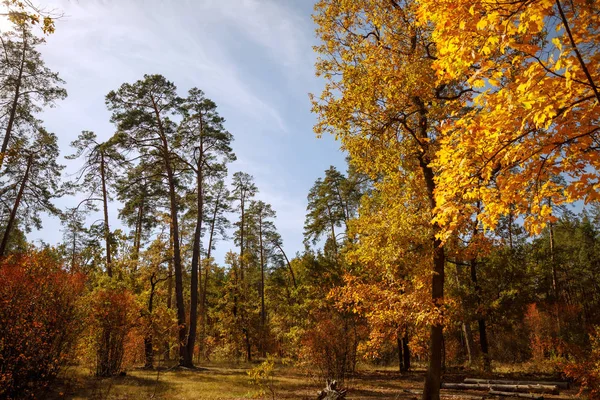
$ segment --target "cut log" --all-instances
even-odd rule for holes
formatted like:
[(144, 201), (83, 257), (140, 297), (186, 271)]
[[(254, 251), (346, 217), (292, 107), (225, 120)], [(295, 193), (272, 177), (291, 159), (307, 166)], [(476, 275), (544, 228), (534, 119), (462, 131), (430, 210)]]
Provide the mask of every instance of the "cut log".
[(520, 385), (539, 385), (556, 386), (562, 389), (569, 389), (570, 385), (569, 382), (559, 381), (529, 381), (507, 380), (500, 380), (496, 379), (492, 380), (488, 379), (464, 378), (464, 383), (475, 384), (497, 384)]
[(478, 384), (456, 383), (442, 383), (442, 389), (467, 390), (492, 390), (508, 392), (517, 392), (526, 393), (528, 392), (537, 393), (559, 394), (559, 390), (557, 386), (551, 385), (514, 385), (492, 384)]
[(513, 397), (540, 400), (544, 400), (544, 397), (538, 394), (522, 393), (506, 392), (500, 391), (490, 390), (489, 395), (492, 396)]
[(334, 400), (345, 399), (346, 393), (346, 389), (337, 389), (337, 380), (330, 381), (329, 378), (326, 382), (326, 388), (318, 392), (317, 400)]
[[(455, 394), (441, 393), (439, 398), (445, 399), (468, 400), (484, 400), (488, 397), (485, 395), (475, 395)], [(416, 395), (421, 396), (424, 390), (410, 389), (404, 389), (403, 392), (412, 394)]]

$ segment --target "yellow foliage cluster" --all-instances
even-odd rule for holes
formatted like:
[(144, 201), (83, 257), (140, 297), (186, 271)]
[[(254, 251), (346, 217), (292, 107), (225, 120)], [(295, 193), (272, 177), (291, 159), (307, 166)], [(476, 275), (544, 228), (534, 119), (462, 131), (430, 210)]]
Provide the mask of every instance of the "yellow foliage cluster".
[(587, 202), (599, 200), (597, 169), (599, 165), (598, 144), (600, 105), (600, 51), (600, 18), (595, 1), (575, 0), (570, 2), (545, 0), (507, 2), (458, 0), (446, 1), (418, 0), (419, 21), (434, 28), (431, 38), (436, 42), (437, 58), (433, 64), (439, 84), (463, 80), (478, 91), (472, 102), (472, 109), (444, 126), (444, 135), (435, 164), (438, 175), (437, 197), (440, 222), (460, 224), (459, 210), (479, 199), (485, 207), (479, 217), (486, 227), (494, 228), (500, 216), (505, 215), (511, 206), (515, 212), (526, 216), (526, 227), (533, 233), (539, 233), (546, 223), (553, 220), (551, 205), (582, 200)]

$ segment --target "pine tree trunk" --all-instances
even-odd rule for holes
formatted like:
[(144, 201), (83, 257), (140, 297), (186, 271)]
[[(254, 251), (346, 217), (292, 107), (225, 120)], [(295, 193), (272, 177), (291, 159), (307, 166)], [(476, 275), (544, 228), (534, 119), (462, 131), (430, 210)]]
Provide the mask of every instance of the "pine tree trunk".
[(25, 187), (29, 178), (30, 171), (33, 161), (33, 154), (29, 154), (28, 158), (26, 170), (23, 178), (14, 204), (6, 227), (2, 241), (0, 245), (0, 257), (3, 257), (5, 254), (9, 239), (14, 223), (16, 219), (16, 215), (21, 201)]
[(175, 276), (175, 289), (177, 313), (179, 348), (179, 364), (183, 366), (186, 355), (187, 329), (183, 291), (183, 271), (181, 259), (180, 240), (178, 220), (178, 208), (174, 174), (172, 169), (171, 160), (171, 155), (159, 111), (154, 99), (152, 99), (156, 118), (162, 143), (162, 155), (166, 170), (169, 189), (170, 207), (170, 212), (173, 235), (173, 260)]
[(0, 150), (0, 169), (2, 168), (8, 147), (9, 142), (12, 135), (12, 130), (16, 116), (16, 112), (18, 107), (18, 103), (20, 96), (20, 90), (22, 83), (22, 78), (25, 64), (26, 48), (27, 46), (26, 33), (24, 29), (23, 34), (23, 46), (21, 59), (13, 100), (11, 105), (9, 117), (1, 149)]
[(266, 358), (266, 320), (265, 297), (265, 288), (264, 253), (262, 231), (262, 214), (259, 218), (259, 239), (260, 253), (261, 275), (261, 286), (260, 284), (261, 291), (260, 295), (261, 295), (261, 349), (262, 356)]
[(100, 168), (101, 176), (102, 192), (103, 202), (104, 224), (104, 233), (106, 253), (106, 269), (108, 277), (112, 277), (111, 253), (110, 244), (110, 232), (108, 214), (107, 198), (106, 179), (105, 162), (104, 157), (104, 153), (101, 152), (101, 161)]
[[(145, 368), (153, 368), (154, 359), (153, 340), (152, 326), (150, 326), (144, 339), (145, 357)], [(152, 275), (150, 281), (151, 285), (151, 289), (148, 304), (148, 314), (151, 322), (153, 310), (153, 300), (155, 291), (156, 283), (154, 280), (154, 275)]]
[(190, 323), (189, 332), (187, 340), (187, 347), (186, 356), (184, 363), (186, 367), (193, 367), (193, 355), (196, 338), (198, 310), (199, 267), (200, 262), (201, 234), (203, 214), (203, 191), (202, 158), (203, 148), (201, 139), (200, 150), (200, 154), (197, 165), (197, 198), (196, 225), (194, 233), (191, 270), (190, 317)]

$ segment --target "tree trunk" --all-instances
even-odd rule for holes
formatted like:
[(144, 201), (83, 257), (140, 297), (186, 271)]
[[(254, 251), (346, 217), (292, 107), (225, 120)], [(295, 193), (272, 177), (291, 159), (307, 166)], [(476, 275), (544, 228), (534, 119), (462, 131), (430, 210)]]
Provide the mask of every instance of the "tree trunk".
[[(472, 351), (472, 346), (473, 342), (472, 333), (469, 321), (463, 321), (461, 325), (462, 325), (462, 329), (465, 340), (465, 349), (467, 356), (469, 366), (472, 365), (473, 358)], [(459, 287), (461, 286), (460, 272), (457, 264), (456, 266), (456, 282)], [(463, 310), (465, 308), (463, 303)]]
[(275, 242), (276, 245), (283, 255), (286, 261), (292, 280), (293, 284), (295, 289), (297, 289), (297, 284), (294, 272), (290, 262), (286, 254), (279, 243)]
[[(146, 336), (144, 337), (145, 359), (145, 368), (153, 368), (154, 359), (153, 340), (152, 326), (149, 326), (147, 332)], [(151, 289), (148, 304), (148, 310), (149, 322), (152, 322), (153, 303), (154, 293), (155, 293), (156, 281), (154, 281), (154, 274), (150, 277)]]
[(13, 100), (11, 105), (9, 117), (2, 145), (0, 152), (0, 169), (2, 168), (10, 139), (12, 135), (12, 130), (16, 116), (16, 112), (18, 107), (18, 101), (20, 97), (20, 90), (22, 83), (22, 78), (24, 69), (26, 53), (27, 41), (25, 28), (23, 31), (23, 47), (22, 54)]
[(403, 350), (403, 358), (404, 372), (406, 372), (410, 371), (411, 365), (411, 354), (410, 349), (408, 343), (408, 333), (409, 332), (405, 331), (401, 341), (402, 346)]
[(216, 220), (220, 203), (220, 192), (215, 201), (215, 207), (213, 213), (213, 217), (211, 224), (208, 246), (206, 260), (207, 264), (204, 268), (204, 275), (203, 286), (200, 295), (200, 305), (201, 327), (200, 349), (200, 353), (203, 354), (204, 344), (206, 334), (207, 314), (206, 310), (207, 306), (206, 302), (207, 300), (207, 287), (210, 265), (211, 252), (213, 243)]
[(173, 260), (175, 276), (175, 288), (177, 313), (179, 348), (179, 364), (183, 366), (186, 355), (187, 328), (183, 292), (183, 274), (181, 258), (180, 241), (178, 218), (178, 208), (174, 174), (172, 168), (169, 147), (158, 108), (153, 98), (152, 100), (162, 143), (162, 155), (168, 180), (170, 203), (170, 213), (173, 235)]
[(202, 169), (203, 157), (202, 159), (203, 152), (202, 137), (200, 140), (200, 151), (197, 166), (197, 200), (196, 225), (194, 233), (191, 270), (190, 317), (190, 322), (189, 333), (187, 339), (187, 349), (184, 363), (186, 367), (193, 367), (193, 354), (195, 345), (197, 328), (198, 308), (199, 271), (201, 243), (201, 234), (203, 214), (203, 178)]
[(103, 201), (104, 223), (104, 232), (106, 255), (106, 269), (108, 277), (112, 277), (111, 253), (110, 246), (110, 232), (108, 214), (107, 197), (106, 180), (106, 176), (104, 154), (105, 153), (101, 152), (101, 160), (100, 169), (101, 175), (102, 193)]
[(14, 204), (6, 227), (2, 241), (0, 245), (0, 257), (3, 257), (5, 254), (9, 239), (14, 223), (16, 219), (16, 215), (22, 198), (25, 187), (29, 178), (30, 171), (33, 161), (33, 154), (29, 154), (28, 158), (26, 170), (22, 181)]
[(262, 215), (259, 215), (259, 236), (260, 256), (261, 278), (260, 292), (261, 298), (261, 352), (263, 357), (266, 357), (266, 320), (265, 297), (265, 280), (264, 271), (265, 267), (264, 262), (264, 253), (262, 231)]
[[(172, 310), (173, 286), (173, 258), (169, 256), (168, 267), (167, 295), (167, 308)], [(172, 224), (173, 223), (169, 222), (169, 255), (173, 254), (173, 233)], [(170, 358), (170, 341), (168, 336), (165, 343), (164, 359), (168, 361)]]
[[(491, 371), (491, 362), (489, 354), (489, 350), (487, 338), (487, 334), (485, 318), (482, 316), (480, 310), (478, 313), (478, 326), (479, 330), (481, 353), (482, 351), (483, 366), (485, 371)], [(475, 286), (475, 290), (477, 299), (477, 305), (480, 306), (481, 304), (481, 288), (478, 283), (477, 272), (477, 262), (475, 258), (470, 261), (471, 267), (471, 278)]]
[[(440, 322), (432, 325), (430, 329), (430, 353), (428, 370), (426, 375), (422, 400), (439, 400), (442, 370), (442, 356), (443, 326)], [(416, 96), (412, 99), (419, 113), (418, 136), (420, 140), (419, 145), (423, 148), (418, 158), (426, 186), (430, 209), (433, 213), (436, 206), (434, 172), (429, 165), (430, 161), (428, 157), (428, 125), (427, 110), (422, 99)], [(437, 223), (432, 223), (431, 243), (433, 252), (432, 269), (432, 300), (436, 307), (440, 307), (444, 297), (444, 282), (445, 254), (442, 242), (438, 237), (441, 229)]]

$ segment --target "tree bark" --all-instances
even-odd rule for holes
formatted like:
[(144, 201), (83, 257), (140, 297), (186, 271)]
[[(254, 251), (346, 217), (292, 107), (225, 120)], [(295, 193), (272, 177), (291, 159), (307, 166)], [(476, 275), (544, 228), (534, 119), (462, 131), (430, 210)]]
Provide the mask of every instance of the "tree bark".
[(179, 364), (184, 366), (184, 361), (186, 354), (187, 328), (183, 292), (183, 274), (181, 258), (180, 241), (178, 218), (178, 208), (174, 174), (171, 163), (171, 156), (166, 136), (158, 108), (153, 97), (152, 100), (162, 145), (162, 155), (166, 170), (169, 189), (170, 207), (170, 212), (173, 235), (173, 260), (175, 276), (175, 287), (178, 327), (179, 351)]
[(189, 333), (187, 339), (187, 343), (186, 356), (184, 361), (185, 367), (193, 367), (193, 354), (195, 345), (197, 328), (198, 308), (199, 272), (201, 242), (201, 234), (203, 214), (203, 175), (202, 171), (203, 157), (202, 125), (201, 123), (200, 142), (200, 148), (196, 171), (197, 177), (197, 198), (196, 225), (194, 233), (191, 270), (190, 319)]
[(28, 180), (30, 171), (33, 161), (33, 154), (30, 154), (28, 157), (27, 165), (25, 173), (20, 185), (20, 187), (7, 224), (2, 241), (0, 245), (0, 257), (4, 257), (8, 243), (9, 238), (15, 221), (17, 212)]
[[(266, 320), (265, 297), (265, 280), (264, 271), (265, 267), (264, 262), (264, 253), (262, 231), (262, 216), (263, 215), (259, 215), (259, 236), (260, 256), (261, 278), (260, 292), (261, 298), (261, 352), (263, 357), (266, 357)], [(261, 214), (262, 214), (262, 210), (260, 210)]]
[[(154, 358), (153, 341), (152, 326), (150, 326), (144, 339), (145, 357), (145, 368), (153, 368)], [(155, 288), (157, 283), (154, 279), (154, 274), (150, 277), (151, 289), (148, 304), (148, 314), (150, 322), (152, 321), (153, 303)]]
[(100, 168), (101, 176), (102, 192), (103, 202), (104, 224), (104, 236), (105, 240), (106, 260), (106, 269), (108, 277), (112, 277), (111, 253), (110, 244), (110, 232), (108, 214), (107, 198), (106, 179), (106, 174), (105, 165), (104, 154), (101, 150), (100, 154), (101, 160)]
[(275, 242), (276, 245), (283, 255), (286, 261), (292, 280), (295, 290), (297, 288), (297, 284), (294, 272), (290, 262), (286, 254), (279, 243)]
[[(429, 364), (426, 376), (422, 400), (440, 400), (440, 392), (442, 368), (443, 326), (440, 322), (432, 325), (430, 329), (430, 351)], [(429, 165), (428, 128), (427, 110), (423, 100), (416, 96), (412, 99), (419, 114), (418, 130), (416, 139), (422, 150), (417, 156), (426, 186), (430, 209), (432, 213), (436, 206), (434, 172)], [(444, 297), (445, 252), (442, 242), (437, 235), (442, 231), (438, 223), (432, 223), (432, 234), (430, 239), (433, 253), (432, 268), (432, 287), (431, 292), (432, 300), (436, 307), (440, 307)]]
[(27, 42), (25, 28), (23, 31), (23, 47), (21, 60), (13, 99), (11, 106), (9, 117), (2, 145), (0, 152), (0, 169), (2, 168), (10, 139), (12, 135), (12, 130), (16, 116), (16, 111), (18, 107), (18, 103), (20, 96), (20, 90), (22, 83), (23, 74), (25, 62)]
[[(488, 344), (487, 335), (486, 323), (485, 318), (481, 315), (481, 311), (478, 311), (478, 315), (477, 319), (480, 339), (480, 346), (482, 354), (483, 364), (485, 371), (491, 371), (491, 360), (489, 354), (489, 348)], [(477, 299), (477, 305), (480, 306), (481, 304), (481, 288), (478, 283), (477, 272), (477, 262), (475, 258), (470, 261), (471, 277), (472, 281), (475, 286), (475, 290)]]

